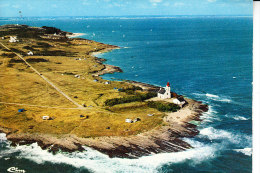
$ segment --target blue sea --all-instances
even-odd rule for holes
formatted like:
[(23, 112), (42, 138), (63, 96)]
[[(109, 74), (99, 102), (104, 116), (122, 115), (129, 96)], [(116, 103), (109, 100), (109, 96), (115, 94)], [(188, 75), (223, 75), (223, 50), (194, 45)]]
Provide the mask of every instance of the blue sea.
[(29, 18), (20, 19), (12, 18), (0, 18), (0, 25), (7, 24), (25, 24), (33, 26), (53, 26), (66, 31), (86, 34), (80, 37), (118, 46), (122, 48), (98, 56), (107, 59), (107, 64), (119, 66), (125, 72), (104, 75), (104, 79), (117, 80), (133, 80), (148, 83), (159, 86), (165, 86), (168, 80), (171, 84), (172, 90), (187, 97), (199, 100), (209, 105), (209, 111), (202, 116), (203, 121), (199, 127), (200, 134), (193, 138), (183, 140), (189, 142), (194, 148), (183, 152), (157, 154), (136, 159), (129, 159), (111, 158), (90, 148), (86, 147), (86, 151), (82, 152), (52, 154), (40, 149), (36, 144), (25, 146), (11, 147), (4, 134), (0, 134), (0, 172), (5, 172), (10, 167), (15, 167), (34, 173), (69, 173), (102, 172), (139, 172), (190, 173), (246, 173), (252, 171), (252, 45), (253, 27), (252, 16), (164, 16), (160, 17), (99, 17)]

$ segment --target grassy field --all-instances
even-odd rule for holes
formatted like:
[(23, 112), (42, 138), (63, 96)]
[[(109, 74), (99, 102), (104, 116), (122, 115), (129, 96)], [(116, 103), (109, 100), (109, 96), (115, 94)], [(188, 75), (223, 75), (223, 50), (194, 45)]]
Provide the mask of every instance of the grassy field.
[[(6, 38), (0, 40), (5, 45), (13, 51), (9, 51), (1, 45), (0, 50), (0, 103), (0, 127), (9, 128), (18, 133), (45, 133), (57, 135), (66, 134), (75, 134), (80, 137), (120, 136), (124, 136), (136, 134), (158, 127), (163, 121), (164, 113), (160, 112), (153, 108), (149, 108), (145, 102), (136, 102), (117, 105), (110, 107), (104, 105), (105, 101), (109, 99), (118, 98), (129, 96), (129, 93), (121, 92), (113, 88), (127, 88), (132, 87), (129, 83), (113, 81), (109, 84), (105, 84), (106, 80), (92, 75), (106, 67), (97, 58), (91, 55), (92, 52), (115, 48), (116, 47), (92, 41), (80, 39), (44, 39), (36, 36), (30, 38), (27, 33), (21, 35), (19, 43), (8, 43), (9, 37), (20, 31), (6, 32), (11, 29), (2, 28), (0, 31), (0, 36)], [(72, 109), (77, 107), (57, 91), (30, 68), (17, 56), (13, 52), (18, 53), (39, 72), (80, 105), (86, 106), (86, 109)], [(125, 118), (139, 118), (142, 120), (135, 123), (126, 123)], [(51, 116), (54, 120), (41, 120), (44, 115)], [(20, 108), (25, 108), (26, 112), (17, 112)], [(33, 52), (34, 56), (26, 56), (29, 51)], [(136, 92), (144, 94), (144, 91), (134, 91), (133, 96)], [(8, 103), (27, 104), (23, 105), (6, 104)], [(151, 113), (155, 115), (151, 117), (146, 115)]]

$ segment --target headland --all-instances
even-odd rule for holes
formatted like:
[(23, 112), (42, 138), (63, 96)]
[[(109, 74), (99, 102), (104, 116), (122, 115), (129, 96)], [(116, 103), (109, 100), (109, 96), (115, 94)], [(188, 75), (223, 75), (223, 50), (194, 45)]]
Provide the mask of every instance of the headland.
[(0, 89), (0, 131), (6, 133), (7, 139), (12, 141), (12, 145), (36, 143), (44, 149), (54, 152), (61, 150), (70, 152), (84, 150), (83, 146), (87, 146), (95, 149), (112, 157), (135, 158), (156, 153), (183, 151), (193, 147), (181, 139), (185, 137), (193, 137), (199, 133), (193, 121), (199, 122), (201, 114), (209, 109), (206, 104), (191, 99), (182, 97), (186, 101), (184, 106), (173, 104), (173, 99), (181, 97), (177, 93), (171, 93), (173, 98), (165, 99), (157, 99), (157, 93), (160, 88), (152, 85), (133, 81), (110, 81), (102, 79), (101, 75), (108, 73), (122, 72), (121, 68), (103, 63), (107, 60), (95, 57), (96, 53), (103, 53), (120, 47), (80, 38), (72, 38), (77, 35), (52, 27), (32, 27), (25, 25), (5, 25), (0, 27), (0, 57), (0, 80), (2, 85)]

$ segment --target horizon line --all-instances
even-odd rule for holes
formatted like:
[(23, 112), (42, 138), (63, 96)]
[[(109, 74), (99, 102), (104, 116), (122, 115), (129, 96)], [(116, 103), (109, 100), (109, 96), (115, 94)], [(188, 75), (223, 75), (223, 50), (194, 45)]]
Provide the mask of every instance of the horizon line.
[[(232, 14), (228, 15), (223, 14), (219, 15), (210, 14), (194, 15), (186, 14), (188, 15), (124, 15), (112, 16), (114, 15), (108, 16), (110, 15), (102, 16), (23, 16), (22, 18), (47, 18), (54, 17), (52, 18), (67, 17), (83, 17), (87, 18), (92, 17), (96, 18), (107, 17), (174, 17), (189, 16), (204, 16), (215, 17), (219, 16), (222, 17), (226, 16), (233, 17), (253, 17), (253, 14)], [(0, 18), (21, 18), (20, 16), (8, 16), (4, 17), (0, 16)]]

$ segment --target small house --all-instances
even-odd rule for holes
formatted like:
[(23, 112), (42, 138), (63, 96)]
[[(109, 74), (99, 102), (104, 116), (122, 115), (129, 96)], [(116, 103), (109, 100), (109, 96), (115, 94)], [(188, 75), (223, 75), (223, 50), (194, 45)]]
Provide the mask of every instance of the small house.
[(110, 82), (108, 81), (106, 81), (105, 84), (110, 84)]
[(42, 116), (42, 119), (45, 120), (49, 120), (51, 118), (48, 116)]
[(186, 102), (183, 97), (179, 97), (174, 99), (173, 98), (173, 103), (180, 106), (181, 108)]
[(32, 50), (31, 52), (30, 50), (27, 54), (27, 55), (32, 56), (33, 54)]
[(179, 105), (182, 103), (176, 98), (174, 100), (173, 98), (173, 103)]
[(128, 118), (124, 120), (126, 121), (124, 122), (128, 123), (132, 123), (134, 122), (130, 119)]
[(16, 36), (10, 36), (9, 42), (11, 43), (18, 42), (19, 42), (19, 41)]
[(98, 82), (98, 80), (96, 79), (92, 80), (95, 82)]

